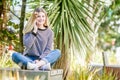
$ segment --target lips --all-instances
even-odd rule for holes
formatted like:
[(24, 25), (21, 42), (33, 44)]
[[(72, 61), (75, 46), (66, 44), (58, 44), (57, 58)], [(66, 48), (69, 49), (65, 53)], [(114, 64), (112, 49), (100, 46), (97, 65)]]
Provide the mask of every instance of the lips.
[(43, 20), (38, 20), (38, 22), (43, 22)]
[(37, 23), (40, 24), (44, 24), (45, 21), (43, 20), (37, 20)]

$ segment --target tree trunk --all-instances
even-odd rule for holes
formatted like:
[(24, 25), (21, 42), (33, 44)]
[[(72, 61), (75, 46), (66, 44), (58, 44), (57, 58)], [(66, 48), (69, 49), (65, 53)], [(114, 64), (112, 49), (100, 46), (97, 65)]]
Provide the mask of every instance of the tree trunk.
[(8, 17), (9, 12), (8, 14), (10, 6), (9, 3), (11, 2), (8, 0), (9, 1), (4, 0), (0, 0), (0, 4), (1, 2), (0, 7), (0, 20), (1, 18), (0, 23), (0, 30), (3, 30), (1, 29), (6, 28), (6, 24), (8, 20), (9, 16)]
[(2, 21), (3, 17), (2, 19), (3, 13), (3, 5), (2, 0), (0, 0), (0, 4), (1, 2), (0, 7), (0, 31), (2, 28)]
[(63, 69), (64, 73), (63, 71), (63, 80), (66, 80), (66, 78), (68, 74), (70, 65), (70, 61), (68, 61), (68, 56), (66, 51), (65, 53), (66, 49), (65, 51), (65, 45), (63, 43), (62, 51), (61, 52), (61, 56), (62, 56), (57, 62), (54, 67), (54, 68), (59, 69), (57, 68)]
[[(62, 32), (63, 38), (62, 38), (62, 49), (60, 45), (60, 39), (56, 39), (57, 43), (56, 42), (57, 48), (61, 50), (61, 56), (60, 59), (56, 63), (54, 66), (55, 69), (61, 68), (60, 69), (63, 69), (63, 80), (66, 80), (66, 77), (67, 77), (69, 71), (69, 68), (70, 68), (70, 60), (68, 61), (69, 58), (68, 58), (68, 54), (69, 54), (65, 46), (65, 44), (64, 44), (64, 34)], [(58, 36), (60, 36), (61, 33), (58, 34)], [(60, 38), (60, 37), (57, 37)], [(63, 30), (62, 30), (63, 31)], [(61, 49), (60, 48), (61, 48)]]
[(20, 52), (23, 52), (23, 33), (22, 33), (24, 26), (24, 22), (25, 14), (26, 4), (26, 0), (22, 0), (22, 5), (21, 12), (20, 25), (20, 33), (19, 31), (20, 39)]
[(8, 3), (11, 1), (7, 0), (9, 1), (3, 0), (2, 1), (2, 3), (3, 7), (1, 8), (3, 8), (1, 16), (3, 19), (2, 27), (0, 28), (5, 29), (6, 28), (6, 24), (8, 20), (9, 17), (8, 16), (9, 12), (8, 14), (10, 6)]
[[(8, 16), (9, 12), (10, 4), (9, 6), (10, 0), (5, 1), (7, 0), (0, 0), (0, 34), (2, 34), (2, 32), (5, 28), (6, 29), (8, 18), (9, 20), (9, 14)], [(0, 56), (3, 52), (3, 50), (5, 45), (2, 44), (1, 41), (0, 42)], [(0, 40), (3, 40), (4, 40), (4, 35), (1, 35), (0, 38)]]

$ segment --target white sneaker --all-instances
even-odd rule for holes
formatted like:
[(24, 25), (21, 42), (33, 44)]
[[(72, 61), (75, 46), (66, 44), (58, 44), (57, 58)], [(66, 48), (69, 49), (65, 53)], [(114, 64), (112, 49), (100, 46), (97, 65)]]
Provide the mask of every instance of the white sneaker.
[(51, 68), (50, 63), (48, 63), (40, 67), (40, 70), (51, 70)]
[(28, 62), (27, 65), (27, 69), (32, 70), (38, 68), (36, 64)]

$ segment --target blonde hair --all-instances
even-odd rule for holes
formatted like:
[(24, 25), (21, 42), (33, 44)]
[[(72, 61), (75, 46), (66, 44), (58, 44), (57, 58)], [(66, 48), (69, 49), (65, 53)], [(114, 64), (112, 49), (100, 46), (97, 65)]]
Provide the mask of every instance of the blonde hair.
[(46, 27), (50, 26), (47, 24), (49, 24), (48, 21), (48, 17), (46, 11), (42, 8), (39, 7), (35, 9), (27, 23), (23, 30), (23, 34), (25, 34), (32, 31), (34, 25), (34, 21), (35, 21), (37, 15), (41, 12), (43, 12), (45, 14), (46, 18), (45, 23), (43, 25)]

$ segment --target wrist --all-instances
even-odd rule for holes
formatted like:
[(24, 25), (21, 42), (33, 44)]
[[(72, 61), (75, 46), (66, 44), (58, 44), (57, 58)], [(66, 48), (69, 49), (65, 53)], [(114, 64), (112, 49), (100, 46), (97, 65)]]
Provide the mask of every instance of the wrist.
[(37, 33), (37, 29), (33, 29), (33, 31), (31, 32)]
[(35, 36), (38, 35), (34, 32), (31, 33)]
[(35, 31), (33, 31), (31, 32), (36, 34), (38, 32)]
[(34, 25), (33, 32), (36, 33), (37, 33), (38, 28), (36, 27), (38, 26)]

